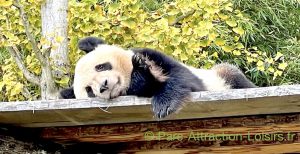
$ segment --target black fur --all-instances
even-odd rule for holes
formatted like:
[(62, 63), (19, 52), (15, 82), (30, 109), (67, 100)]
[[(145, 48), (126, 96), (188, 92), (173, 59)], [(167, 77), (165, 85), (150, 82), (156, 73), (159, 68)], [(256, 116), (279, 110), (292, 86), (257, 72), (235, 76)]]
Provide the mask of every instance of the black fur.
[(96, 37), (88, 37), (84, 38), (80, 40), (79, 40), (78, 44), (78, 48), (81, 50), (86, 51), (84, 52), (88, 53), (92, 51), (100, 44), (105, 44), (104, 40), (100, 39)]
[(95, 68), (96, 71), (99, 72), (103, 71), (112, 70), (112, 66), (111, 63), (107, 62), (105, 63), (96, 65)]
[(243, 73), (243, 72), (236, 67), (232, 65), (225, 63), (221, 64), (220, 64), (214, 67), (218, 72), (218, 75), (225, 80), (226, 84), (230, 85), (231, 87), (231, 89), (235, 89), (252, 88), (256, 88), (257, 86), (252, 83)]
[[(156, 117), (161, 118), (165, 117), (178, 109), (182, 104), (189, 96), (191, 92), (202, 91), (206, 90), (201, 80), (196, 76), (187, 68), (182, 65), (174, 59), (162, 53), (152, 49), (144, 48), (140, 48), (138, 49), (132, 49), (135, 53), (132, 59), (133, 71), (131, 75), (131, 81), (128, 89), (126, 95), (134, 95), (144, 97), (152, 97), (152, 103), (153, 111)], [(249, 88), (254, 86), (246, 77), (241, 75), (237, 73), (232, 76), (223, 76), (227, 83), (229, 83), (234, 88)], [(98, 44), (102, 44), (105, 42), (103, 40), (93, 37), (88, 37), (79, 41), (79, 48), (87, 53), (93, 51)], [(151, 73), (150, 68), (145, 61), (145, 56), (149, 60), (154, 62), (156, 66), (162, 68), (162, 73), (167, 75), (168, 78), (164, 81), (158, 81)], [(71, 98), (75, 98), (74, 92), (72, 88), (65, 90), (61, 92), (61, 96), (66, 99)], [(95, 97), (91, 89), (85, 89), (90, 97)]]
[(75, 99), (75, 96), (73, 87), (69, 87), (71, 88), (64, 89), (60, 91), (60, 97), (63, 99)]
[[(73, 87), (69, 87), (71, 88), (64, 89), (60, 91), (60, 98), (63, 99), (73, 99), (77, 98), (75, 96)], [(94, 95), (92, 88), (88, 86), (88, 87), (85, 88), (88, 95), (88, 97), (95, 97), (95, 93)]]
[(160, 84), (150, 72), (149, 70), (149, 66), (146, 64), (144, 59), (136, 53), (132, 58), (133, 70), (131, 76), (131, 80), (130, 85), (128, 89), (126, 94), (129, 95), (134, 95), (142, 97), (151, 97), (154, 95), (156, 88), (157, 90), (160, 86)]
[(257, 86), (253, 84), (250, 80), (246, 78), (244, 74), (238, 73), (234, 73), (236, 74), (232, 74), (232, 76), (224, 78), (227, 84), (231, 85), (232, 90), (233, 89), (237, 89), (252, 88), (256, 88)]
[(96, 97), (94, 93), (93, 92), (92, 88), (89, 86), (88, 85), (85, 89), (88, 95), (88, 97)]
[(185, 99), (189, 97), (190, 92), (201, 91), (205, 90), (201, 80), (193, 74), (187, 68), (183, 66), (174, 59), (160, 52), (156, 51), (152, 49), (144, 48), (138, 49), (132, 49), (136, 54), (140, 54), (152, 61), (157, 65), (163, 69), (163, 74), (167, 74), (168, 78), (165, 82), (158, 82), (148, 70), (140, 71), (135, 68), (132, 75), (130, 87), (129, 87), (128, 91), (130, 95), (135, 95), (139, 96), (152, 97), (152, 103), (153, 111), (156, 117), (162, 118), (177, 110), (181, 106)]
[[(161, 118), (166, 116), (175, 111), (182, 105), (183, 101), (189, 97), (190, 92), (196, 91), (200, 91), (205, 90), (201, 80), (194, 75), (190, 71), (175, 60), (168, 56), (155, 50), (144, 48), (139, 49), (132, 49), (135, 53), (132, 59), (133, 71), (131, 77), (131, 82), (126, 94), (129, 95), (134, 95), (144, 97), (153, 97), (152, 101), (153, 111), (156, 117)], [(155, 62), (155, 64), (163, 69), (163, 74), (167, 74), (168, 78), (165, 82), (161, 82), (157, 80), (151, 73), (145, 61), (142, 57), (146, 57), (150, 60)], [(88, 53), (95, 49), (98, 44), (101, 44), (105, 41), (92, 37), (87, 37), (79, 41), (79, 48), (84, 51)], [(73, 90), (66, 93), (61, 93), (63, 98), (75, 98)], [(90, 93), (92, 89), (87, 89), (87, 92)]]

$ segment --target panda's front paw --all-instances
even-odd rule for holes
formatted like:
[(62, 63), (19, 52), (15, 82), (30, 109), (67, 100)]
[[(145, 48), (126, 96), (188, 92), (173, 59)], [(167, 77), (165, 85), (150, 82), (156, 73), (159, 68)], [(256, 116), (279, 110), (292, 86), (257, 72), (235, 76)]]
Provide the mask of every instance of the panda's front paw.
[(178, 106), (178, 102), (169, 102), (167, 101), (165, 102), (153, 99), (152, 102), (152, 106), (155, 117), (160, 119), (163, 118), (164, 118), (174, 112), (179, 108)]
[(145, 70), (149, 68), (149, 65), (147, 65), (145, 58), (144, 58), (140, 55), (136, 53), (136, 54), (133, 55), (132, 60), (133, 67), (137, 69), (137, 68), (139, 69), (143, 69)]

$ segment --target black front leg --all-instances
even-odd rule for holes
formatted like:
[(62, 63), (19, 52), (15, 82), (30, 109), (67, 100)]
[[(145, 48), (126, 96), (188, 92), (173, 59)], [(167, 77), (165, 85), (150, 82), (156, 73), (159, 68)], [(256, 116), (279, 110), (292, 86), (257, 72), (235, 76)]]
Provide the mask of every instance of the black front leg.
[(133, 69), (142, 70), (146, 70), (150, 67), (146, 64), (146, 61), (144, 57), (138, 53), (135, 53), (132, 58)]
[[(192, 90), (196, 91), (200, 91), (205, 90), (201, 80), (197, 77), (187, 68), (171, 57), (168, 56), (161, 52), (152, 49), (146, 48), (140, 48), (138, 49), (134, 49), (135, 52), (140, 54), (144, 57), (147, 57), (147, 61), (151, 62), (151, 66), (149, 69), (150, 74), (154, 77), (155, 84), (151, 84), (145, 85), (145, 89), (149, 89), (151, 87), (153, 93), (152, 98), (152, 105), (154, 114), (158, 118), (163, 118), (172, 113), (178, 110), (181, 106), (185, 102), (189, 99), (190, 94)], [(146, 79), (145, 81), (147, 82), (150, 80)], [(153, 89), (153, 85), (156, 85)], [(157, 76), (157, 72), (159, 73)]]
[(75, 96), (73, 87), (69, 87), (69, 88), (64, 89), (59, 92), (60, 95), (59, 98), (64, 99), (75, 99)]
[(141, 97), (151, 97), (155, 94), (154, 93), (159, 85), (150, 71), (150, 67), (146, 62), (146, 60), (144, 56), (139, 54), (140, 53), (135, 53), (132, 58), (133, 70), (131, 76), (131, 80), (130, 85), (127, 91), (127, 95), (133, 95)]
[(191, 92), (190, 88), (187, 88), (181, 85), (180, 82), (176, 81), (176, 79), (168, 79), (164, 84), (157, 92), (154, 96), (153, 96), (151, 104), (152, 102), (153, 111), (156, 117), (159, 118), (163, 118), (176, 111), (180, 108), (187, 99), (189, 99), (190, 93)]

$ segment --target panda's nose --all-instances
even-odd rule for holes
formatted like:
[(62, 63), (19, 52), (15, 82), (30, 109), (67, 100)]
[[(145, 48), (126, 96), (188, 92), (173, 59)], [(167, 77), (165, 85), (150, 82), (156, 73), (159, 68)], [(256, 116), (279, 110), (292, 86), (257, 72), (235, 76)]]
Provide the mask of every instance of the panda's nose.
[(102, 93), (108, 89), (108, 85), (107, 87), (108, 83), (108, 81), (106, 79), (101, 86), (100, 89), (100, 93)]

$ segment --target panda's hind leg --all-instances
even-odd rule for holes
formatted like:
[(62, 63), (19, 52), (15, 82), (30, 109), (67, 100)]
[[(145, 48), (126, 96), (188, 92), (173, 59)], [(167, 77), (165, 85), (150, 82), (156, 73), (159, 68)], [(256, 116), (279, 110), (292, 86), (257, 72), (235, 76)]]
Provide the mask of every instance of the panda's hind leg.
[(231, 89), (238, 89), (249, 88), (253, 88), (258, 87), (252, 83), (242, 72), (240, 69), (235, 66), (231, 64), (226, 63), (222, 63), (213, 67), (212, 69), (216, 71), (218, 75), (219, 76), (223, 79), (224, 79), (227, 85), (228, 83), (231, 87)]

